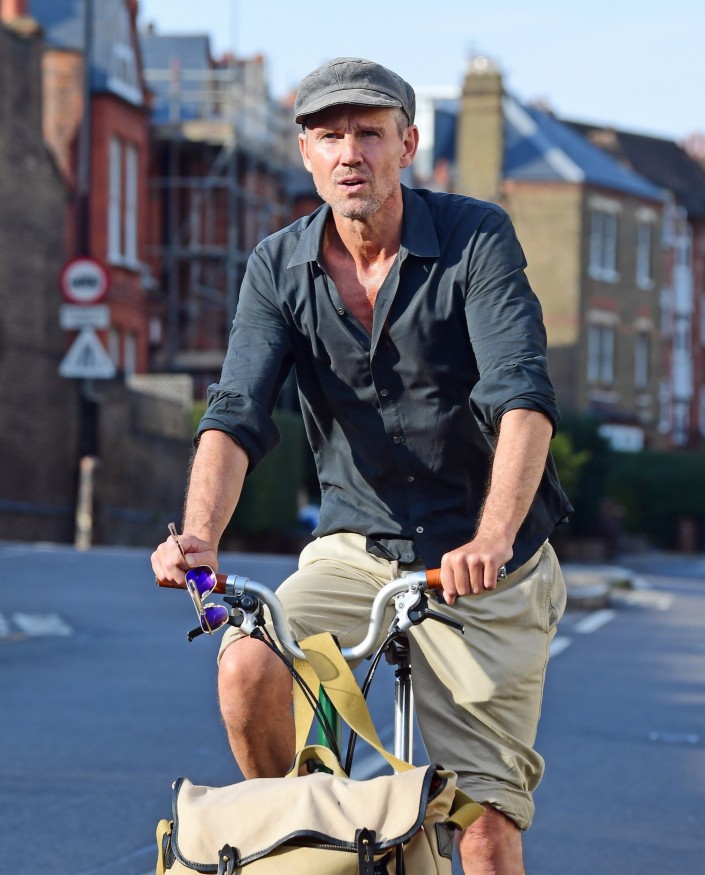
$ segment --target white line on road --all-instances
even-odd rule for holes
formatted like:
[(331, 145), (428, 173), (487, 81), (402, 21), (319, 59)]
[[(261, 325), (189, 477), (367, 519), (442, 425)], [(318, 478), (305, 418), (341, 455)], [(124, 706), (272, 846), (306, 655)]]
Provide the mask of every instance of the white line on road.
[(625, 603), (642, 607), (652, 608), (656, 610), (665, 611), (671, 608), (673, 601), (673, 596), (669, 594), (651, 589), (643, 590), (630, 590), (619, 593), (618, 596), (619, 600)]
[(57, 613), (47, 614), (14, 613), (11, 618), (14, 624), (23, 632), (29, 636), (39, 637), (50, 636), (66, 637), (73, 634), (73, 630)]
[(616, 615), (616, 611), (609, 609), (595, 611), (576, 623), (573, 627), (573, 631), (582, 634), (589, 634), (594, 632), (614, 619)]
[(550, 645), (550, 656), (553, 657), (557, 656), (569, 647), (571, 643), (571, 638), (564, 636), (556, 636), (552, 641)]

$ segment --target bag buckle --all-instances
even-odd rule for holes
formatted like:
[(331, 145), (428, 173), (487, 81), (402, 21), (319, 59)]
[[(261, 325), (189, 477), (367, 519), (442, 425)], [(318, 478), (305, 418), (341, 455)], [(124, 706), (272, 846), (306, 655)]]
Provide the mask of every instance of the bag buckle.
[(358, 859), (358, 871), (359, 875), (375, 875), (374, 868), (374, 847), (376, 836), (376, 832), (364, 828), (357, 831), (355, 835), (355, 839)]
[(234, 875), (235, 866), (238, 856), (237, 851), (228, 844), (225, 844), (219, 853), (219, 860), (218, 864), (217, 875)]

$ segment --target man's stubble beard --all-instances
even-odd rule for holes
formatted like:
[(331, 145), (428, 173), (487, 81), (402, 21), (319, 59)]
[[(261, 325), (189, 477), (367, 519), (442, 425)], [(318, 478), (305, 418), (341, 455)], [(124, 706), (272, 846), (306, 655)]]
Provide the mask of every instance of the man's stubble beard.
[[(317, 183), (316, 189), (321, 199), (328, 203), (332, 210), (343, 218), (351, 220), (364, 221), (376, 214), (393, 194), (397, 186), (390, 184), (387, 191), (379, 191), (373, 184), (369, 193), (362, 202), (349, 201), (343, 197), (330, 196), (328, 199)], [(332, 184), (336, 186), (337, 182), (333, 179)], [(375, 181), (367, 179), (368, 184)]]

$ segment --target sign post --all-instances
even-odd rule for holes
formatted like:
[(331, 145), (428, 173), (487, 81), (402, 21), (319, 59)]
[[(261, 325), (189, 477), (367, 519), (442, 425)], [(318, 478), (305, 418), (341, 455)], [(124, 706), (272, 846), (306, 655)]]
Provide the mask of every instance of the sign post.
[(92, 257), (80, 256), (67, 262), (60, 274), (60, 289), (65, 302), (60, 311), (60, 324), (63, 329), (79, 332), (57, 369), (60, 377), (83, 380), (81, 395), (81, 456), (79, 468), (79, 485), (76, 512), (75, 547), (88, 550), (92, 543), (94, 473), (97, 460), (97, 400), (90, 390), (90, 381), (96, 379), (112, 379), (116, 374), (116, 366), (95, 331), (108, 328), (110, 323), (110, 308), (103, 303), (109, 291), (109, 275), (106, 267)]

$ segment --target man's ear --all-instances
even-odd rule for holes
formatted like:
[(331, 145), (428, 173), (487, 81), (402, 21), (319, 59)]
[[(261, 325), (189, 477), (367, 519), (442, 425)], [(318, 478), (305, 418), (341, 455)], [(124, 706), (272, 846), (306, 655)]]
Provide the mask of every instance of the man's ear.
[(300, 151), (305, 168), (311, 173), (311, 168), (310, 161), (308, 157), (307, 143), (307, 139), (306, 132), (302, 132), (298, 134), (298, 142)]
[(409, 125), (406, 129), (403, 139), (403, 148), (399, 167), (404, 168), (410, 166), (414, 159), (418, 148), (419, 140), (419, 133), (416, 125)]

